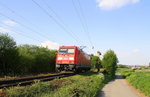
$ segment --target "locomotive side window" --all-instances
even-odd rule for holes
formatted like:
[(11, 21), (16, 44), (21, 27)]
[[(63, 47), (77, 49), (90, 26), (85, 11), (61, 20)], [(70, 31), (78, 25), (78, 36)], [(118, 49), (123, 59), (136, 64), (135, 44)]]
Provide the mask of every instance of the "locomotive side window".
[(68, 54), (74, 54), (74, 49), (68, 49)]
[(67, 53), (67, 49), (60, 49), (59, 52), (61, 54), (66, 54)]

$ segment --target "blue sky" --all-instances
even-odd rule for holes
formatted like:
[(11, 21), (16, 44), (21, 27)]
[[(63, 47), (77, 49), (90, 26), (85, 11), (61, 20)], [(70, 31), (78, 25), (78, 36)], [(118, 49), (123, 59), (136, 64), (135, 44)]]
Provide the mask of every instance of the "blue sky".
[[(118, 57), (119, 63), (131, 65), (147, 65), (150, 61), (150, 46), (149, 44), (150, 40), (149, 35), (150, 37), (150, 18), (149, 20), (150, 14), (150, 5), (149, 7), (150, 1), (148, 0), (35, 0), (44, 10), (44, 11), (40, 8), (31, 0), (0, 0), (0, 32), (9, 33), (16, 41), (18, 45), (23, 44), (29, 44), (47, 46), (50, 48), (57, 48), (62, 45), (68, 45), (87, 46), (86, 52), (91, 53), (96, 53), (97, 50), (101, 51), (103, 55), (109, 49), (114, 50)], [(91, 42), (94, 47), (92, 50)], [(44, 13), (45, 10), (48, 14)], [(50, 11), (49, 7), (52, 9)]]

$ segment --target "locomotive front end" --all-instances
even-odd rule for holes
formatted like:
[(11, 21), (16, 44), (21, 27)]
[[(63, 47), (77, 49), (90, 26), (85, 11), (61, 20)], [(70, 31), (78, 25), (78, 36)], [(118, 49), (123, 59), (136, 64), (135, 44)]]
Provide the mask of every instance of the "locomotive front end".
[(76, 56), (75, 51), (76, 53), (76, 47), (74, 46), (62, 46), (61, 48), (60, 46), (58, 53), (57, 52), (56, 63), (56, 67), (57, 71), (73, 71), (75, 69), (75, 65), (74, 65), (76, 61)]

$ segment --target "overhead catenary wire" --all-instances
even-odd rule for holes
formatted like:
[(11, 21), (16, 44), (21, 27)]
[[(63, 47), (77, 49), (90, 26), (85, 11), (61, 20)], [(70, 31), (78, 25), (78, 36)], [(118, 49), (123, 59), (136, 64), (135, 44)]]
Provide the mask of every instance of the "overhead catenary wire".
[(87, 23), (86, 18), (83, 12), (82, 6), (81, 5), (80, 0), (77, 0), (77, 2), (78, 2), (81, 14), (82, 18), (83, 16), (83, 20), (85, 23), (85, 27), (87, 31), (86, 30), (88, 38), (90, 43), (92, 47), (92, 49), (91, 47), (92, 51), (93, 55), (95, 51), (93, 50), (95, 49), (93, 43), (91, 39), (90, 34)]
[(50, 5), (46, 2), (44, 1), (46, 0), (42, 0), (44, 3), (48, 8), (52, 13), (53, 11), (53, 13), (59, 22), (61, 22), (65, 27), (66, 29), (67, 27), (70, 32), (71, 34), (72, 32), (72, 36), (73, 34), (75, 38), (77, 38), (78, 42), (79, 40), (81, 44), (83, 44), (83, 40), (82, 42), (77, 35), (70, 29), (69, 29), (68, 25), (66, 25), (64, 21), (63, 21), (61, 17), (60, 19), (60, 17)]
[(77, 0), (79, 5), (80, 13), (78, 10), (74, 1), (75, 0), (72, 0), (73, 6), (76, 12), (80, 22), (81, 22), (82, 27), (87, 36), (89, 42), (92, 47), (93, 50), (94, 48), (93, 43), (92, 43), (88, 29), (87, 23), (85, 19), (85, 16), (84, 16), (82, 8), (79, 0)]
[(79, 4), (79, 9), (80, 7), (82, 18), (83, 16), (83, 21), (85, 22), (85, 26), (87, 30), (87, 34), (90, 42), (92, 46), (93, 49), (94, 46), (91, 39), (90, 34), (87, 23), (86, 19), (84, 15), (83, 10), (81, 4), (79, 0), (77, 0)]
[[(1, 5), (6, 8), (12, 13), (16, 15), (29, 23), (33, 25), (34, 25), (35, 28), (39, 30), (39, 26), (38, 28), (37, 25), (36, 25), (23, 16), (19, 14), (15, 11), (4, 4), (5, 3), (0, 2), (0, 6)], [(41, 36), (39, 37), (42, 37), (49, 40), (49, 36), (48, 38), (47, 35), (44, 35), (39, 32), (35, 31), (34, 32), (35, 32)], [(28, 26), (27, 30), (29, 28)], [(31, 28), (29, 29), (31, 30)], [(7, 18), (8, 18), (8, 17), (7, 16)], [(9, 19), (10, 19), (10, 18), (9, 17)], [(12, 20), (12, 19), (11, 18), (11, 20)], [(21, 23), (21, 25), (22, 25), (22, 24)], [(32, 30), (33, 31), (33, 28)], [(53, 41), (54, 41), (54, 40), (53, 39)]]
[[(14, 31), (14, 30), (10, 29), (10, 26), (7, 25), (4, 25), (3, 26), (1, 25), (1, 27), (3, 27), (4, 28), (7, 29), (8, 26), (11, 31), (14, 32), (14, 33), (25, 37), (34, 41), (43, 42), (37, 39), (33, 38), (32, 36), (28, 36), (24, 34), (22, 32), (25, 32), (20, 30), (19, 31)], [(1, 23), (2, 24), (2, 23)]]
[(27, 26), (20, 22), (15, 20), (8, 16), (3, 14), (4, 13), (0, 13), (0, 15), (6, 18), (7, 18), (12, 21), (16, 23), (29, 30), (37, 34), (41, 37), (42, 36), (45, 38), (41, 33)]
[(61, 28), (69, 35), (79, 44), (81, 44), (72, 34), (71, 32), (67, 30), (65, 26), (62, 24), (54, 17), (50, 14), (48, 14), (50, 13), (46, 11), (39, 3), (34, 0), (31, 1), (37, 6), (50, 18)]

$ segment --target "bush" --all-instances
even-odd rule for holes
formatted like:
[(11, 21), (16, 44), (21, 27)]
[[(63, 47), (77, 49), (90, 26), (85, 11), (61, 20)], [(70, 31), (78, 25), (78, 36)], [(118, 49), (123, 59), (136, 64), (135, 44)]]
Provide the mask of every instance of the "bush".
[(38, 96), (39, 97), (40, 95), (40, 93), (46, 93), (47, 91), (51, 91), (52, 87), (52, 86), (46, 83), (39, 82), (34, 84), (30, 87), (29, 86), (24, 88), (25, 87), (20, 87), (12, 88), (8, 89), (6, 93), (8, 97), (37, 97)]
[(146, 96), (150, 97), (150, 72), (148, 71), (143, 71), (141, 72), (136, 72), (131, 75), (127, 77), (127, 80), (136, 88), (142, 91)]
[(102, 65), (105, 69), (107, 73), (113, 77), (115, 76), (115, 72), (117, 67), (118, 59), (115, 53), (113, 52), (115, 51), (110, 50), (106, 52), (103, 57), (102, 61)]

